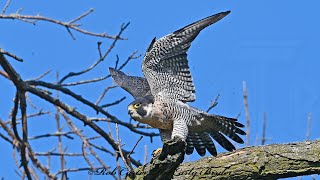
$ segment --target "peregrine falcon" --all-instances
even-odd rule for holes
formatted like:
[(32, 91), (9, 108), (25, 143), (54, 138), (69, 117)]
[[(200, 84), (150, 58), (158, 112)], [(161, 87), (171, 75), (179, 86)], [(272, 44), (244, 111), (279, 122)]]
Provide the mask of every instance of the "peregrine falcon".
[(235, 119), (207, 113), (191, 106), (186, 103), (195, 101), (195, 90), (188, 64), (187, 53), (192, 41), (197, 37), (201, 30), (220, 20), (230, 13), (230, 11), (226, 11), (208, 17), (191, 24), (159, 39), (154, 38), (148, 48), (144, 57), (142, 64), (142, 70), (145, 77), (129, 76), (118, 70), (109, 67), (110, 74), (117, 84), (132, 95), (135, 99), (128, 107), (128, 112), (131, 117), (139, 122), (144, 123), (159, 129), (162, 141), (177, 139), (184, 141), (187, 145), (185, 150), (186, 154), (192, 154), (194, 147), (200, 156), (204, 156), (207, 150), (214, 156), (218, 155), (212, 139), (219, 143), (222, 147), (229, 151), (235, 150), (234, 146), (225, 136), (238, 143), (244, 143), (238, 134), (245, 135), (245, 131), (241, 130), (244, 126)]

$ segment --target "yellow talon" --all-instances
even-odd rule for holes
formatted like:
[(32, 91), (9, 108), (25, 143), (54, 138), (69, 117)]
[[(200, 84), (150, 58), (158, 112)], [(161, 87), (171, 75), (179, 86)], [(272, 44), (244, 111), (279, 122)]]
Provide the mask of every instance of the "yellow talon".
[(154, 158), (156, 156), (157, 156), (162, 152), (162, 148), (157, 148), (159, 149), (154, 150), (152, 154)]

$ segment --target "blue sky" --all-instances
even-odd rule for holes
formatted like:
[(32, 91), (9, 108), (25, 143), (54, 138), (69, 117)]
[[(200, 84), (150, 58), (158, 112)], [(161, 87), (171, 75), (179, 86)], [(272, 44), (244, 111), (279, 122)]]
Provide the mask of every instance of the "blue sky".
[[(320, 30), (318, 23), (320, 15), (318, 9), (320, 2), (315, 0), (302, 3), (298, 1), (224, 1), (220, 0), (214, 1), (205, 0), (196, 3), (165, 0), (151, 3), (145, 0), (141, 1), (38, 1), (13, 1), (7, 12), (15, 13), (19, 8), (23, 8), (22, 14), (34, 15), (38, 14), (65, 21), (71, 20), (91, 8), (96, 10), (81, 22), (84, 28), (96, 32), (105, 32), (114, 35), (118, 32), (121, 24), (127, 22), (131, 23), (123, 35), (129, 40), (119, 42), (103, 64), (94, 71), (81, 77), (86, 79), (105, 76), (108, 67), (114, 66), (117, 53), (122, 62), (134, 51), (144, 54), (151, 40), (155, 37), (159, 38), (197, 20), (222, 11), (231, 10), (231, 14), (216, 24), (202, 31), (189, 50), (189, 61), (196, 89), (197, 100), (192, 105), (205, 111), (213, 99), (220, 93), (219, 104), (210, 113), (234, 117), (241, 113), (239, 121), (245, 123), (245, 117), (242, 92), (242, 82), (246, 81), (247, 85), (251, 126), (251, 144), (256, 145), (255, 139), (261, 137), (263, 113), (267, 114), (267, 144), (303, 141), (306, 137), (308, 112), (312, 114), (311, 140), (319, 139), (320, 125), (320, 89), (319, 78), (320, 56), (319, 52)], [(106, 49), (111, 44), (110, 40), (87, 36), (73, 32), (77, 40), (72, 40), (65, 28), (39, 21), (35, 26), (18, 21), (0, 20), (0, 47), (21, 57), (26, 61), (22, 63), (10, 60), (23, 79), (31, 79), (50, 69), (54, 72), (43, 79), (50, 82), (55, 81), (55, 71), (63, 75), (71, 71), (81, 70), (89, 66), (98, 58), (97, 41), (103, 41), (102, 48)], [(102, 103), (107, 103), (125, 96), (126, 100), (116, 107), (111, 107), (107, 110), (125, 121), (129, 121), (126, 107), (134, 99), (119, 87), (111, 90)], [(0, 104), (0, 118), (7, 120), (15, 90), (11, 83), (0, 77), (0, 85), (2, 93)], [(55, 131), (52, 115), (29, 119), (29, 128), (33, 136)], [(106, 86), (111, 84), (111, 79), (94, 84), (70, 88), (94, 102)], [(17, 175), (12, 171), (16, 168), (11, 154), (12, 148), (1, 139), (4, 153), (2, 167), (0, 175), (6, 178)], [(143, 146), (148, 145), (149, 154), (161, 145), (160, 138), (155, 138), (153, 144), (146, 136), (140, 143), (134, 157), (143, 161)], [(120, 134), (126, 149), (130, 149), (139, 137), (123, 128)], [(142, 56), (125, 67), (123, 72), (142, 76), (141, 67)], [(41, 151), (49, 150), (56, 138), (48, 141), (32, 142)], [(91, 116), (96, 116), (94, 112), (74, 101), (69, 101), (68, 104)], [(46, 106), (46, 102), (30, 96), (37, 106), (47, 110), (53, 110), (52, 106)], [(84, 173), (70, 173), (71, 178), (88, 176)], [(115, 165), (114, 158), (106, 157), (105, 161)], [(192, 155), (187, 160), (198, 160), (200, 156)], [(79, 162), (74, 159), (67, 164), (71, 166)], [(67, 149), (75, 150), (71, 141)], [(98, 123), (103, 128), (107, 128), (106, 124)], [(72, 78), (69, 82), (79, 80), (79, 78)], [(28, 112), (36, 112), (30, 106)], [(5, 2), (0, 2), (1, 8)], [(302, 179), (311, 179), (309, 176)], [(85, 166), (79, 161), (81, 167)], [(223, 151), (220, 147), (219, 152)]]

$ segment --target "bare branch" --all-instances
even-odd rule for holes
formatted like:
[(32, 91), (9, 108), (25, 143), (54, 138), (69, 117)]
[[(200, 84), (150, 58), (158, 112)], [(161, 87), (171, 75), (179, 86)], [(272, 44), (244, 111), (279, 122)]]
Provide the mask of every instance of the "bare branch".
[(88, 11), (76, 18), (70, 21), (69, 23), (72, 24), (75, 22), (80, 20), (88, 15), (94, 11), (93, 7), (92, 9), (91, 7)]
[(47, 75), (52, 71), (50, 70), (49, 70), (45, 72), (39, 76), (33, 79), (34, 80), (39, 80), (46, 76)]
[[(116, 156), (115, 153), (113, 153), (107, 149), (101, 146), (98, 146), (90, 142), (88, 142), (91, 146), (97, 148), (95, 149), (99, 149), (99, 150), (107, 153), (113, 156)], [(87, 140), (89, 140), (88, 138)]]
[(126, 157), (125, 156), (122, 151), (121, 145), (121, 141), (119, 137), (119, 132), (118, 125), (116, 122), (116, 133), (117, 141), (119, 152), (120, 155), (125, 165), (128, 170), (129, 174), (133, 174), (134, 172), (134, 170), (128, 157), (130, 156), (131, 152), (127, 155), (130, 155)]
[(0, 137), (11, 144), (13, 144), (13, 141), (12, 141), (7, 137), (4, 135), (0, 133)]
[(61, 132), (59, 131), (55, 133), (49, 133), (41, 135), (30, 137), (29, 136), (28, 140), (34, 140), (42, 138), (53, 137), (59, 137), (63, 136), (69, 139), (75, 139), (72, 137), (68, 135), (70, 134), (74, 134), (74, 132)]
[(213, 102), (211, 101), (210, 105), (206, 112), (208, 112), (213, 108), (218, 105), (218, 99), (220, 96), (220, 94), (218, 94)]
[(264, 145), (266, 140), (266, 112), (264, 112), (263, 125), (262, 134), (261, 145)]
[(144, 164), (146, 164), (148, 159), (148, 146), (146, 145), (144, 145)]
[(103, 57), (101, 49), (102, 42), (100, 40), (98, 43), (97, 41), (99, 55), (100, 59)]
[(106, 105), (101, 105), (101, 108), (104, 108), (116, 105), (120, 103), (124, 100), (126, 99), (126, 97), (122, 97), (122, 98), (111, 103), (105, 104)]
[[(58, 108), (59, 111), (67, 122), (71, 130), (80, 137), (83, 143), (83, 152), (85, 152), (85, 148), (88, 147), (91, 153), (98, 161), (101, 165), (109, 171), (110, 171), (110, 170), (98, 156), (94, 150), (92, 148), (85, 137), (80, 133), (82, 132), (75, 127), (77, 126), (74, 126), (71, 120), (61, 108)], [(87, 162), (89, 162), (88, 160)]]
[(179, 180), (182, 179), (218, 179), (216, 180), (225, 179), (262, 179), (269, 180), (299, 176), (303, 175), (320, 174), (320, 140), (317, 141), (312, 141), (283, 144), (277, 144), (253, 147), (248, 147), (237, 150), (233, 152), (221, 153), (216, 158), (209, 157), (203, 158), (197, 161), (188, 163), (181, 164), (175, 173), (173, 179)]
[(7, 0), (7, 1), (4, 7), (1, 12), (1, 14), (4, 14), (9, 6), (11, 2), (11, 0)]
[(78, 85), (91, 83), (96, 82), (98, 82), (106, 79), (112, 76), (108, 75), (106, 76), (104, 76), (97, 78), (87, 80), (83, 80), (76, 82), (67, 83), (63, 84), (60, 84), (60, 86), (74, 86)]
[(116, 86), (107, 86), (104, 90), (103, 92), (98, 99), (95, 104), (96, 105), (98, 105), (105, 95), (109, 90), (114, 88), (119, 86), (114, 85)]
[(26, 144), (28, 144), (28, 132), (27, 119), (26, 106), (26, 102), (25, 91), (18, 90), (18, 94), (20, 102), (20, 108), (22, 116), (22, 144), (20, 153), (21, 159), (21, 163), (23, 167), (28, 179), (30, 180), (32, 179), (29, 167), (28, 166), (28, 161)]
[[(60, 25), (67, 28), (68, 29), (72, 29), (76, 31), (87, 35), (100, 37), (105, 38), (113, 39), (126, 40), (126, 39), (119, 36), (120, 35), (112, 36), (108, 35), (104, 32), (105, 33), (96, 33), (85, 30), (78, 27), (79, 25), (72, 23), (68, 22), (64, 22), (46, 17), (38, 15), (34, 16), (30, 15), (25, 15), (19, 14), (19, 12), (15, 13), (17, 14), (10, 14), (8, 15), (0, 14), (0, 19), (15, 19), (23, 21), (28, 23), (35, 24), (39, 21), (44, 21), (59, 25)], [(78, 18), (82, 16), (81, 14), (79, 17), (75, 18), (76, 19), (80, 19)]]
[[(130, 60), (137, 59), (143, 55), (141, 54), (140, 54), (136, 56), (135, 55), (139, 52), (137, 51), (136, 51), (132, 53), (127, 59), (119, 68), (119, 69), (116, 70), (120, 70), (125, 67)], [(116, 66), (117, 68), (117, 64), (116, 62)], [(117, 57), (118, 59), (118, 56)]]
[(60, 156), (58, 157), (65, 156), (78, 156), (80, 157), (84, 155), (81, 153), (64, 153), (66, 152), (62, 153), (46, 152), (35, 152), (34, 154), (38, 156)]
[(10, 79), (7, 73), (0, 70), (0, 75), (1, 75), (9, 80), (10, 80)]
[[(73, 92), (66, 88), (61, 87), (61, 86), (48, 83), (41, 81), (32, 81), (34, 80), (26, 82), (30, 85), (38, 85), (46, 87), (52, 89), (58, 90), (64, 93), (85, 104), (97, 111), (103, 114), (112, 120), (111, 122), (113, 123), (117, 123), (130, 129), (130, 130), (139, 134), (152, 137), (153, 136), (157, 136), (160, 134), (156, 133), (149, 133), (137, 130), (132, 124), (121, 121), (114, 116), (104, 110), (100, 107), (85, 99), (81, 96)], [(29, 90), (33, 89), (36, 94), (34, 94), (42, 98), (45, 99), (43, 95), (42, 97), (39, 95), (42, 94), (49, 98), (45, 93), (41, 92), (37, 89), (28, 86)], [(90, 119), (89, 118), (85, 116), (86, 120)], [(57, 101), (56, 100), (53, 104), (57, 103)], [(74, 111), (70, 111), (70, 112), (74, 113)], [(74, 108), (68, 107), (69, 108), (73, 109)], [(53, 97), (52, 101), (54, 99)], [(67, 111), (66, 111), (66, 112), (70, 113)]]
[(23, 62), (23, 59), (13, 54), (3, 50), (4, 49), (0, 48), (0, 53), (4, 54), (20, 62)]
[[(46, 111), (40, 110), (39, 112), (27, 115), (27, 118), (37, 117), (38, 116), (50, 114), (50, 111)], [(21, 120), (22, 118), (23, 117), (18, 117), (17, 120)]]
[[(93, 169), (86, 167), (84, 168), (72, 168), (64, 169), (62, 172), (61, 170), (59, 171), (55, 174), (56, 176), (62, 173), (67, 172), (72, 172), (87, 171), (92, 171)], [(96, 168), (96, 169), (100, 169), (104, 167), (98, 167), (100, 168)]]
[(307, 129), (306, 136), (306, 140), (309, 140), (310, 136), (310, 134), (312, 126), (312, 114), (310, 113), (308, 113)]
[[(67, 79), (74, 76), (78, 76), (87, 72), (88, 72), (94, 68), (101, 62), (105, 59), (112, 50), (116, 44), (119, 39), (120, 38), (115, 38), (112, 44), (111, 44), (109, 48), (103, 56), (98, 59), (95, 63), (88, 68), (78, 72), (71, 72), (62, 78), (58, 83), (58, 84), (62, 84), (62, 82), (63, 82)], [(118, 34), (116, 37), (120, 37), (123, 32), (128, 26), (131, 23), (127, 23), (122, 25)]]
[(140, 137), (137, 141), (135, 145), (129, 153), (128, 156), (130, 156), (134, 151), (136, 147), (143, 137), (144, 136), (140, 136)]
[(246, 146), (250, 146), (250, 120), (249, 115), (248, 100), (247, 90), (246, 85), (246, 81), (243, 81), (243, 95), (244, 103), (246, 118)]

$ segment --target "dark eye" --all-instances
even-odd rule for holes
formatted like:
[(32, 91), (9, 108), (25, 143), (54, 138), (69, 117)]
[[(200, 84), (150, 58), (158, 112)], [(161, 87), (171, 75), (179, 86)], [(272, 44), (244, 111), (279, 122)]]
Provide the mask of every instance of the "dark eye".
[(140, 107), (142, 105), (139, 103), (137, 103), (132, 106), (136, 109)]

